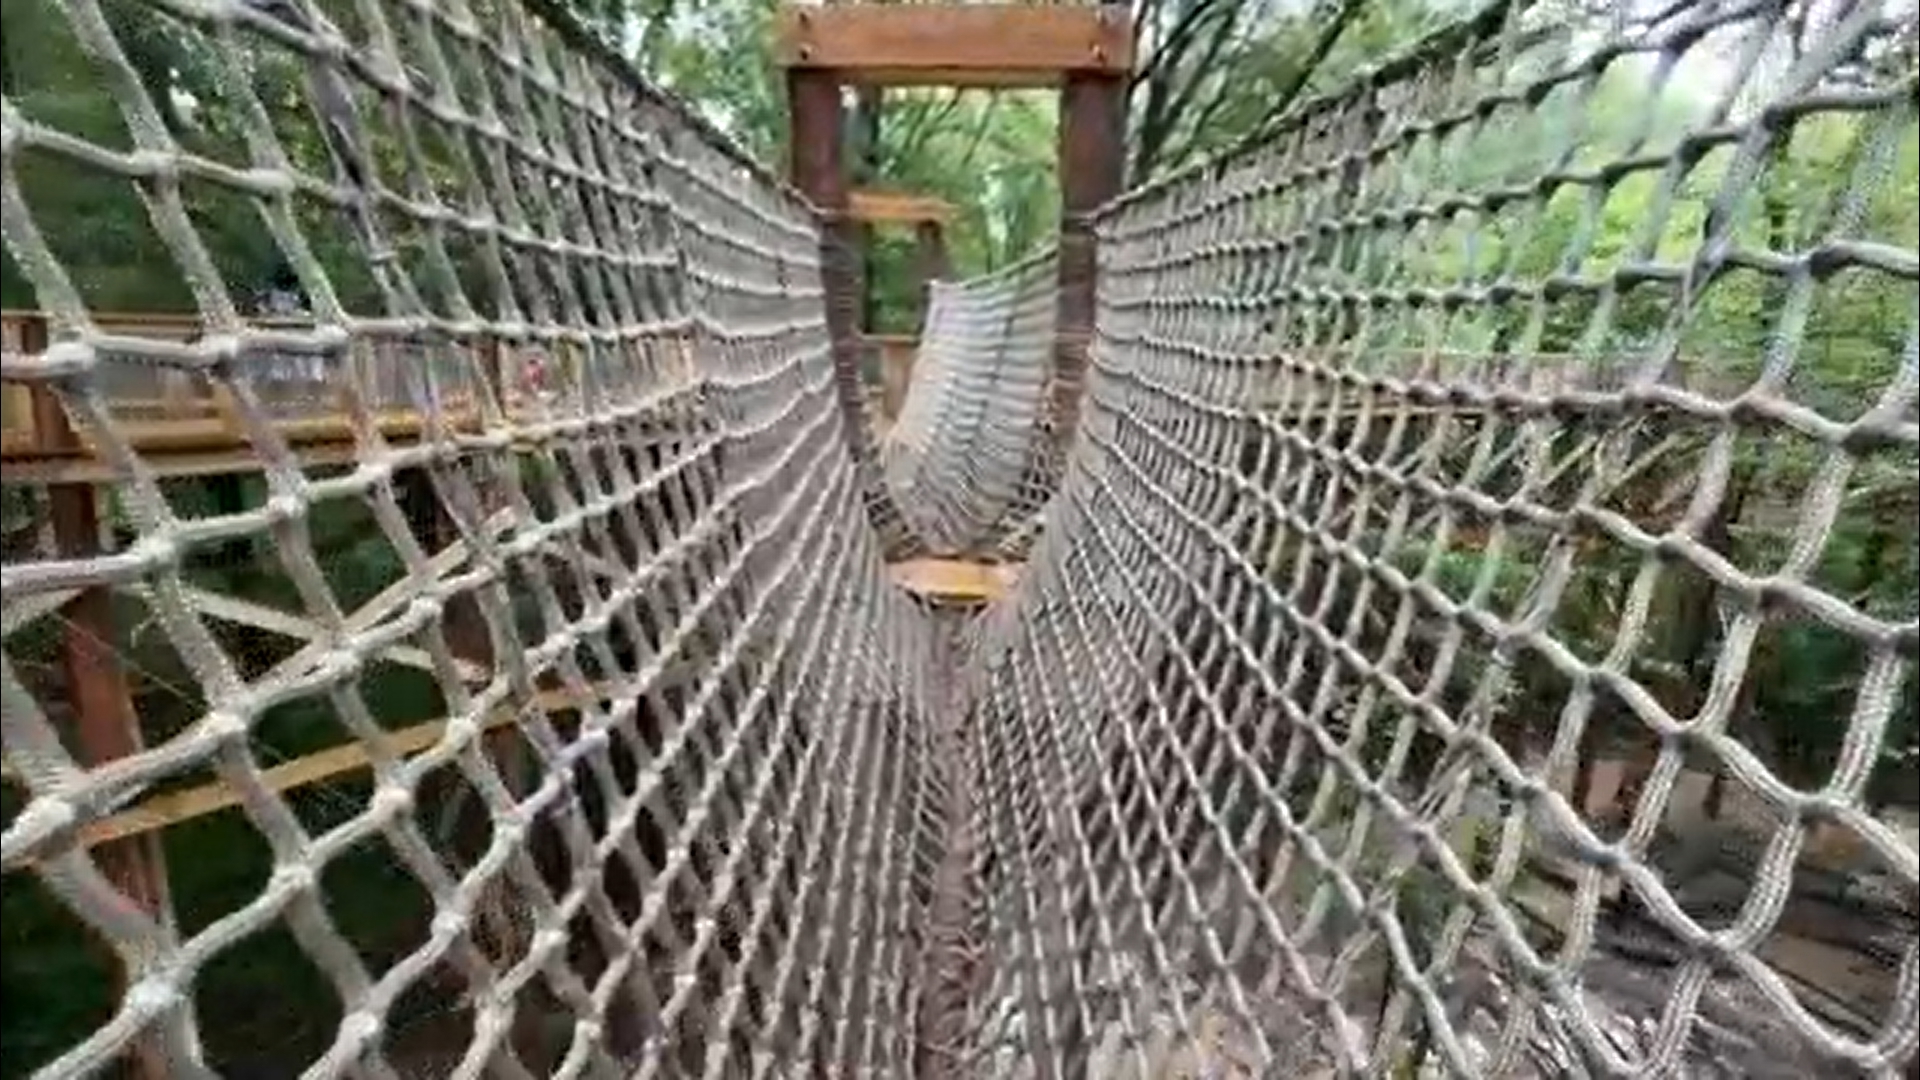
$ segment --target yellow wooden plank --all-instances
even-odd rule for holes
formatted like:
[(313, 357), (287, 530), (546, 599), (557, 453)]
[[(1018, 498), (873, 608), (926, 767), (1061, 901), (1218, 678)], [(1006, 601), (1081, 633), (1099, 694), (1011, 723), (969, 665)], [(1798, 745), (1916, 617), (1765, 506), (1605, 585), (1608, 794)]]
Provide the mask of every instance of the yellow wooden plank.
[[(238, 792), (223, 779), (188, 789), (154, 796), (127, 810), (96, 822), (81, 831), (81, 844), (89, 847), (158, 830), (241, 804)], [(371, 761), (365, 745), (357, 742), (316, 752), (261, 771), (266, 788), (281, 794), (368, 767)], [(432, 721), (388, 733), (389, 746), (394, 753), (403, 757), (437, 745), (446, 728), (446, 721)], [(557, 712), (577, 708), (579, 701), (561, 692), (542, 692), (535, 701), (544, 711)], [(502, 708), (486, 719), (481, 728), (488, 731), (511, 722), (517, 717), (514, 710)]]
[(900, 561), (889, 566), (889, 575), (894, 584), (911, 592), (941, 600), (973, 602), (990, 602), (1003, 596), (1017, 581), (1020, 570), (1019, 564), (992, 564), (950, 559), (926, 558)]
[(30, 451), (37, 443), (35, 432), (31, 389), (26, 385), (18, 383), (0, 383), (0, 429), (4, 429), (4, 438), (0, 440), (0, 450), (10, 453), (18, 451)]
[(845, 82), (872, 85), (939, 85), (973, 87), (1039, 87), (1059, 85), (1067, 73), (1126, 74), (1133, 64), (1133, 36), (1128, 13), (1107, 7), (1024, 4), (950, 4), (789, 6), (780, 13), (777, 55), (789, 67), (833, 70)]
[(955, 213), (953, 204), (936, 197), (869, 189), (856, 189), (849, 193), (848, 216), (858, 221), (873, 223), (919, 224), (924, 222), (945, 223), (951, 220)]

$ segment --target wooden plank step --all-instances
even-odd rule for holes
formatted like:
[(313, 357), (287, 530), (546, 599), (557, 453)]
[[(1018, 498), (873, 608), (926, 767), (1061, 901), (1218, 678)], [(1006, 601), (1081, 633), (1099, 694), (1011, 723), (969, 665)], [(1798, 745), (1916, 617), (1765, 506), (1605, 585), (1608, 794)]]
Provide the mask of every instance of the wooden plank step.
[(1020, 564), (990, 564), (957, 559), (919, 558), (894, 563), (889, 566), (889, 576), (895, 585), (929, 599), (952, 602), (981, 603), (997, 600), (1011, 590), (1021, 571)]
[(856, 189), (849, 193), (848, 216), (857, 221), (872, 223), (916, 224), (925, 223), (945, 224), (952, 219), (957, 209), (952, 204), (938, 197), (873, 189)]

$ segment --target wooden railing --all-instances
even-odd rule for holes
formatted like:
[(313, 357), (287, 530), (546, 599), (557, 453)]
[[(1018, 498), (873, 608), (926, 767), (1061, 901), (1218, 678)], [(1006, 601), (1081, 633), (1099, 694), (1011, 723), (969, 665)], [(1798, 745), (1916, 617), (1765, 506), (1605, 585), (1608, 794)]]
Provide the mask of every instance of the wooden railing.
[[(509, 416), (535, 406), (562, 383), (565, 358), (495, 340), (454, 344), (391, 340), (357, 348), (345, 358), (328, 358), (293, 350), (262, 355), (247, 384), (271, 416), (280, 435), (314, 461), (351, 460), (356, 428), (348, 402), (340, 396), (341, 379), (328, 379), (328, 363), (367, 364), (361, 386), (371, 388), (371, 399), (361, 403), (384, 438), (402, 442), (422, 436), (427, 421), (417, 404), (425, 379), (416, 364), (434, 364), (438, 414), (452, 430), (476, 429), (489, 388)], [(230, 388), (182, 369), (109, 359), (101, 372), (108, 401), (124, 437), (163, 475), (203, 474), (248, 469), (254, 457)], [(0, 457), (10, 465), (10, 480), (40, 482), (87, 482), (110, 478), (92, 433), (74, 423), (52, 394), (38, 386), (8, 381), (0, 397)], [(187, 314), (95, 314), (94, 325), (108, 336), (187, 345), (199, 337), (200, 320)], [(47, 323), (39, 312), (0, 311), (0, 339), (8, 355), (36, 354), (47, 347)], [(683, 341), (662, 337), (655, 361), (680, 375), (691, 375), (691, 357)], [(312, 325), (302, 319), (262, 318), (249, 323), (261, 331), (300, 331)]]

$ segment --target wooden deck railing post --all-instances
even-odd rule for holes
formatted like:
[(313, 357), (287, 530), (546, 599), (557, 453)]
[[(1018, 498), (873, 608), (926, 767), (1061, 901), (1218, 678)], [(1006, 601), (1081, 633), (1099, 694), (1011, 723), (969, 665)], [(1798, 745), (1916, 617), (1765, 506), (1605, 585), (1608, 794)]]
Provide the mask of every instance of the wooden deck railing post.
[[(875, 85), (862, 85), (855, 88), (855, 104), (852, 117), (857, 151), (853, 166), (854, 180), (863, 185), (877, 181), (880, 162), (879, 144), (884, 106), (884, 89)], [(858, 246), (858, 329), (865, 334), (877, 330), (877, 314), (875, 228), (871, 222), (860, 222), (855, 228)]]
[[(77, 744), (83, 762), (91, 767), (134, 754), (143, 749), (143, 739), (116, 638), (112, 590), (104, 585), (82, 589), (62, 610), (61, 658), (66, 690), (73, 712)], [(173, 921), (164, 858), (159, 834), (101, 844), (94, 857), (109, 881), (128, 898), (167, 925)], [(102, 552), (96, 486), (87, 483), (53, 484), (48, 487), (49, 516), (58, 559), (83, 559)], [(32, 388), (34, 425), (39, 447), (58, 453), (76, 452), (81, 440), (65, 410), (50, 388), (37, 384)], [(143, 1044), (135, 1054), (134, 1073), (142, 1080), (162, 1080), (169, 1071), (157, 1047)], [(44, 352), (48, 344), (47, 324), (43, 316), (31, 316), (22, 324), (20, 347), (28, 356)]]

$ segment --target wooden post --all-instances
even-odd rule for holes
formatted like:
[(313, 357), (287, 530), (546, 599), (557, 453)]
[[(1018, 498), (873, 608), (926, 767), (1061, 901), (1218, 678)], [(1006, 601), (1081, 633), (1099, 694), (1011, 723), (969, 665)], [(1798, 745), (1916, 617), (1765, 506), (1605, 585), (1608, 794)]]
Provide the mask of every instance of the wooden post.
[[(875, 84), (857, 87), (853, 120), (857, 143), (857, 156), (854, 166), (856, 180), (864, 185), (877, 179), (884, 90)], [(858, 328), (865, 333), (876, 330), (877, 314), (875, 231), (872, 223), (862, 222), (857, 227), (860, 272)]]
[[(246, 480), (240, 471), (210, 475), (203, 483), (214, 512), (222, 516), (243, 514), (247, 508)], [(241, 570), (254, 560), (254, 545), (247, 537), (239, 537), (224, 542), (212, 551), (206, 561), (212, 565), (224, 570)], [(203, 336), (201, 328), (197, 324), (189, 333), (186, 339), (187, 343), (197, 343)], [(230, 394), (226, 400), (232, 401)]]
[[(64, 607), (61, 652), (65, 685), (75, 719), (76, 739), (83, 763), (91, 767), (138, 753), (144, 745), (126, 675), (116, 644), (112, 590), (104, 585), (85, 588)], [(161, 836), (157, 833), (104, 844), (95, 850), (95, 857), (106, 878), (133, 902), (165, 924), (172, 924)], [(100, 553), (100, 519), (94, 486), (84, 483), (50, 485), (48, 492), (49, 513), (57, 558), (83, 559)], [(63, 407), (49, 387), (37, 383), (31, 387), (34, 427), (42, 447), (77, 454), (82, 443)], [(133, 1073), (142, 1080), (160, 1080), (169, 1071), (158, 1047), (141, 1039), (134, 1054)], [(45, 317), (32, 316), (22, 324), (20, 347), (27, 356), (44, 353), (49, 343)], [(121, 971), (122, 993), (127, 972)]]
[[(1076, 435), (1096, 312), (1097, 260), (1094, 214), (1122, 190), (1124, 184), (1128, 78), (1124, 70), (1070, 71), (1063, 83), (1060, 103), (1059, 178), (1062, 200), (1061, 229), (1058, 248), (1058, 282), (1056, 336), (1046, 416), (1052, 427), (1053, 451), (1049, 468), (1058, 483), (1064, 483), (1066, 466)], [(1097, 10), (1103, 27), (1127, 26), (1129, 5), (1107, 2)], [(1078, 1020), (1070, 1019), (1062, 1041), (1075, 1046), (1087, 1037)], [(1061, 913), (1074, 921), (1085, 917), (1084, 898)], [(1070, 1060), (1070, 1070), (1080, 1063)]]
[(848, 218), (848, 187), (843, 171), (843, 138), (841, 88), (833, 71), (793, 69), (788, 72), (791, 119), (790, 174), (795, 187), (829, 217), (823, 227), (821, 250), (823, 286), (826, 292), (826, 317), (837, 379), (854, 379), (850, 390), (859, 391), (858, 278), (859, 239), (856, 224)]
[[(1063, 450), (1071, 444), (1078, 414), (1078, 402), (1095, 315), (1096, 257), (1092, 213), (1120, 192), (1123, 183), (1127, 80), (1123, 73), (1070, 71), (1062, 88), (1059, 155), (1062, 218), (1058, 266), (1060, 293), (1050, 412), (1058, 445)], [(1104, 4), (1101, 17), (1126, 20), (1126, 5)]]
[(893, 335), (876, 335), (869, 339), (878, 352), (881, 381), (883, 414), (889, 423), (898, 419), (911, 378), (911, 373), (917, 354), (920, 338), (915, 336)]
[[(509, 383), (506, 368), (506, 351), (500, 338), (491, 334), (487, 334), (472, 344), (480, 377), (484, 385), (484, 393), (491, 396), (494, 406), (505, 416), (507, 408), (507, 394)], [(483, 409), (480, 413), (480, 422), (484, 423), (486, 414)]]
[(926, 316), (930, 304), (932, 283), (951, 277), (951, 266), (942, 224), (936, 220), (927, 220), (916, 223), (915, 229), (921, 304), (915, 331), (925, 334)]

